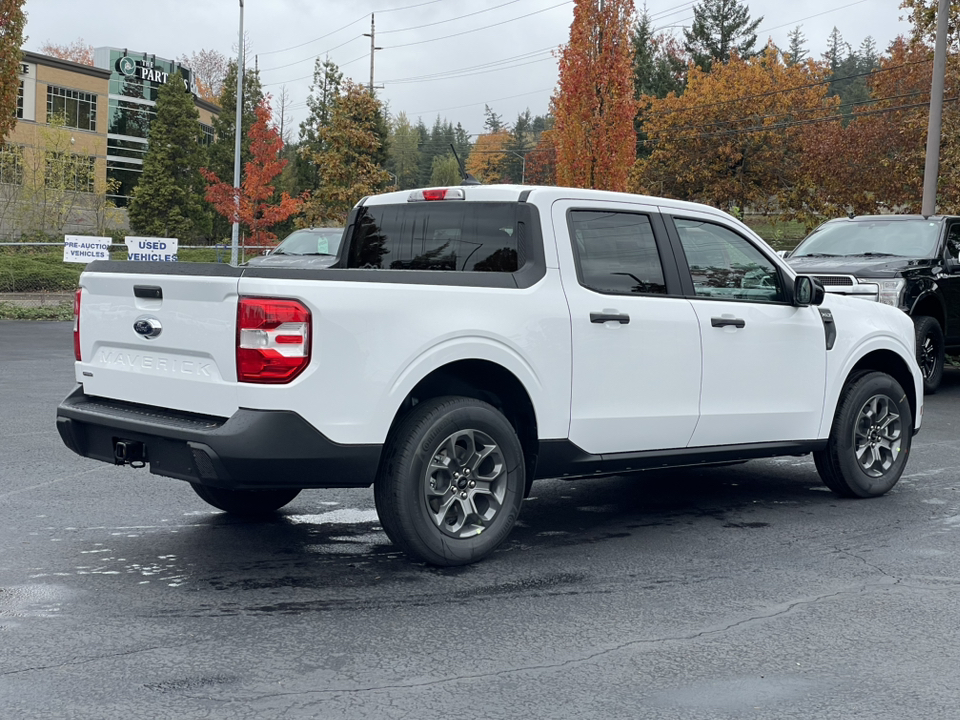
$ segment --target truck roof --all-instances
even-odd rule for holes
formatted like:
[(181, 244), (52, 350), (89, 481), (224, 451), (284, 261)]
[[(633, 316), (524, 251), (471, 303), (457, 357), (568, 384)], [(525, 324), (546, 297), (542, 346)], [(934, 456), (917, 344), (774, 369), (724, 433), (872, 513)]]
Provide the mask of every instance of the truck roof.
[[(682, 210), (689, 210), (727, 216), (716, 208), (703, 204), (659, 197), (619, 192), (565, 187), (501, 184), (485, 185), (451, 186), (463, 191), (463, 200), (470, 201), (501, 202), (517, 202), (523, 196), (526, 201), (538, 200), (547, 203), (562, 199), (581, 199), (590, 201), (626, 202), (647, 204), (661, 207)], [(407, 190), (395, 191), (365, 197), (357, 205), (376, 205), (406, 203), (412, 194), (429, 188), (418, 188)]]

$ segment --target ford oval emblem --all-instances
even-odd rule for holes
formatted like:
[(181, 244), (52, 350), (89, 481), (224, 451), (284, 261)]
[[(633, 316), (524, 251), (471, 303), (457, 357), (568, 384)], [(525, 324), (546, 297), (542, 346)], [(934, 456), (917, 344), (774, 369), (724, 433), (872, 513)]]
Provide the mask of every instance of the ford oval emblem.
[(162, 331), (162, 326), (159, 320), (150, 316), (142, 316), (134, 322), (133, 328), (136, 333), (147, 339), (153, 339), (159, 336)]

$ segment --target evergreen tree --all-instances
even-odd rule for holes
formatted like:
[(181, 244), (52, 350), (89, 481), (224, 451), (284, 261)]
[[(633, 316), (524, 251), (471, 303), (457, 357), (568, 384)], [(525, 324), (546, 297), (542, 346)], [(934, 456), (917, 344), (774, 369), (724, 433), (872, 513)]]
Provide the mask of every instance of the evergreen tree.
[(797, 25), (788, 35), (789, 44), (788, 51), (785, 58), (787, 65), (792, 66), (798, 64), (804, 60), (808, 54), (806, 47), (807, 38), (803, 34), (801, 30), (801, 26)]
[(429, 185), (434, 186), (444, 186), (459, 185), (461, 179), (459, 166), (451, 151), (443, 155), (434, 156), (432, 172)]
[(298, 192), (314, 190), (319, 182), (319, 172), (312, 159), (325, 150), (320, 139), (321, 130), (330, 126), (334, 103), (339, 96), (342, 83), (342, 73), (334, 62), (327, 58), (322, 61), (317, 57), (315, 61), (314, 76), (307, 99), (308, 116), (300, 125), (299, 142), (295, 165)]
[(484, 127), (488, 133), (497, 133), (505, 129), (505, 127), (502, 121), (502, 115), (496, 113), (487, 104), (484, 111), (485, 117)]
[(694, 9), (694, 19), (689, 30), (684, 30), (685, 48), (696, 65), (708, 73), (713, 62), (726, 63), (733, 52), (745, 59), (758, 55), (755, 46), (757, 37), (756, 30), (763, 17), (751, 21), (748, 6), (736, 0), (702, 0)]
[(655, 34), (649, 13), (644, 9), (633, 28), (631, 36), (635, 96), (639, 99), (641, 95), (659, 98), (665, 97), (670, 92), (682, 94), (686, 64), (674, 40), (664, 33)]
[(129, 206), (129, 219), (134, 232), (149, 236), (170, 237), (193, 241), (210, 236), (211, 216), (209, 207), (203, 200), (205, 183), (200, 173), (204, 160), (198, 112), (195, 107), (192, 95), (186, 90), (178, 71), (158, 91), (156, 115), (150, 126), (148, 150), (144, 159), (143, 172)]
[(838, 30), (834, 28), (829, 37), (827, 51), (821, 57), (830, 67), (828, 78), (830, 82), (828, 96), (839, 96), (841, 100), (841, 109), (848, 121), (857, 105), (866, 101), (871, 97), (866, 75), (877, 67), (879, 62), (875, 43), (869, 35), (861, 45), (861, 52), (854, 51), (849, 43), (845, 42)]
[(532, 115), (528, 107), (524, 112), (519, 113), (517, 119), (509, 133), (509, 138), (505, 147), (507, 153), (504, 164), (503, 174), (507, 181), (518, 184), (525, 181), (525, 155), (537, 144), (532, 127)]
[(405, 113), (402, 112), (392, 121), (387, 169), (396, 177), (396, 184), (399, 189), (409, 189), (417, 186), (419, 177), (419, 135), (416, 128), (409, 121)]

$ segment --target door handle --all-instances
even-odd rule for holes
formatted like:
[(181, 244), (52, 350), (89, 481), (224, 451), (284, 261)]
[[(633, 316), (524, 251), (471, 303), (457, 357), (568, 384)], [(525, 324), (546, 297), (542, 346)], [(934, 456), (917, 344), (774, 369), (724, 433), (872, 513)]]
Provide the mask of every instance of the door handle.
[(738, 328), (745, 328), (745, 322), (743, 319), (722, 317), (718, 318), (714, 317), (710, 319), (712, 327), (723, 327), (732, 326)]
[(590, 319), (592, 323), (605, 323), (611, 321), (617, 322), (621, 324), (629, 324), (630, 318), (628, 314), (591, 313), (590, 314)]

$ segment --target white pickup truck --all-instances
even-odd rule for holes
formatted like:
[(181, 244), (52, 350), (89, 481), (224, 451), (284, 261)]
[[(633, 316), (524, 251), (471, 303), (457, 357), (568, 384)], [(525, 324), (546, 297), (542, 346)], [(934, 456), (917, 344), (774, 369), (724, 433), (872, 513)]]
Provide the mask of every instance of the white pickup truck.
[(66, 446), (83, 456), (188, 481), (203, 500), (229, 513), (273, 513), (306, 488), (373, 487), (381, 523), (389, 538), (412, 558), (438, 565), (466, 564), (490, 554), (508, 535), (535, 478), (590, 476), (811, 453), (824, 484), (844, 497), (872, 497), (888, 492), (900, 478), (921, 420), (923, 397), (912, 322), (896, 308), (826, 295), (816, 281), (796, 273), (740, 221), (708, 206), (651, 197), (554, 187), (480, 186), (394, 192), (362, 199), (349, 217), (334, 267), (234, 267), (216, 264), (93, 262), (83, 272), (76, 298), (76, 388), (58, 408), (57, 427)]

